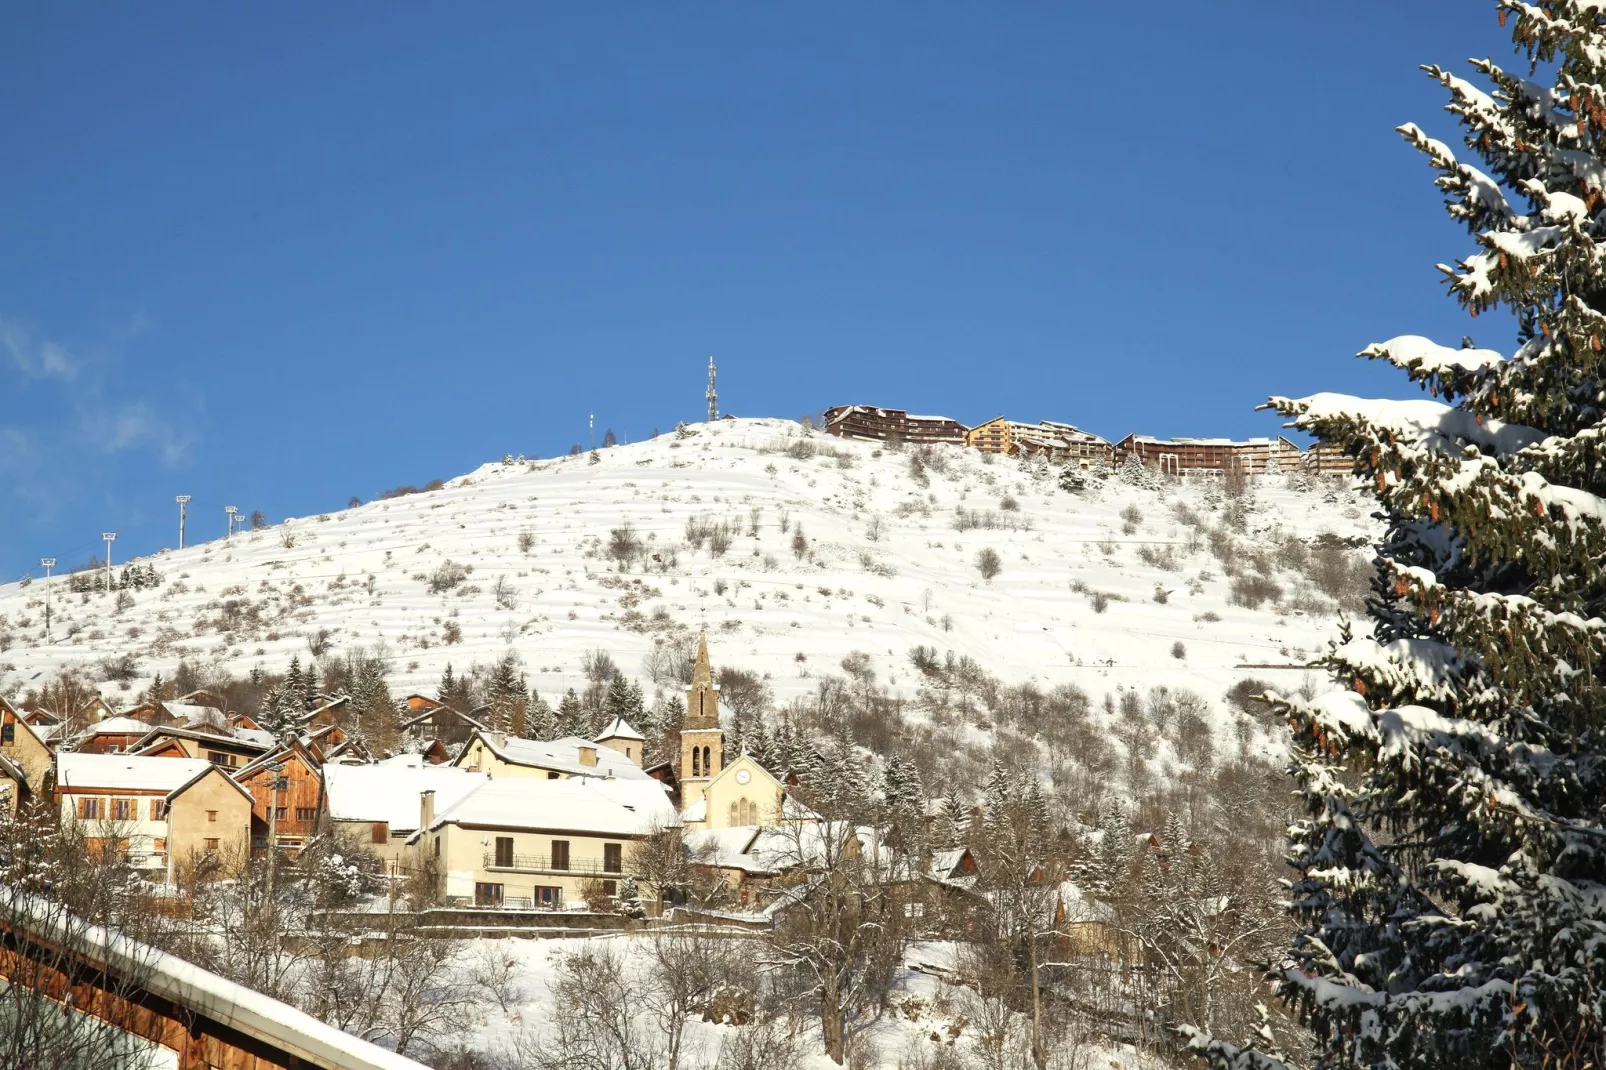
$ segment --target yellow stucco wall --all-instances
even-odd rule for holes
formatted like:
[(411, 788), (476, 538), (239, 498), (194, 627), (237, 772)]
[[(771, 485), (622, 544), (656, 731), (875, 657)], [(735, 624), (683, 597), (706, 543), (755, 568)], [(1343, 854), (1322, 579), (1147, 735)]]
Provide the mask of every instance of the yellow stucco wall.
[[(213, 849), (208, 840), (217, 839), (216, 853), (230, 871), (242, 866), (249, 858), (251, 802), (220, 770), (210, 770), (207, 775), (192, 784), (171, 801), (168, 816), (168, 850), (175, 867), (182, 867), (195, 857)], [(209, 811), (216, 814), (215, 821), (210, 818)]]
[[(718, 774), (707, 786), (706, 793), (708, 804), (705, 828), (724, 828), (739, 824), (773, 826), (778, 825), (783, 789), (782, 784), (749, 756), (744, 754)], [(750, 814), (756, 808), (758, 815), (757, 820), (740, 821), (741, 808), (738, 804), (738, 820), (731, 821), (731, 806), (745, 800)], [(748, 783), (739, 783), (742, 772), (748, 773)]]

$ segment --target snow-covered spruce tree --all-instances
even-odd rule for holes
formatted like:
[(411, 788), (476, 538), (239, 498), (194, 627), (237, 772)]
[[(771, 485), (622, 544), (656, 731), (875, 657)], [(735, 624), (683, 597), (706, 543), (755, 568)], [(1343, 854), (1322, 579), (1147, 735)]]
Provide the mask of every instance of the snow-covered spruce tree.
[[(1303, 929), (1276, 972), (1282, 996), (1311, 1029), (1319, 1067), (1599, 1067), (1606, 1054), (1606, 709), (1600, 667), (1606, 656), (1606, 437), (1606, 12), (1583, 0), (1505, 1), (1497, 6), (1523, 60), (1516, 74), (1483, 60), (1472, 63), (1490, 92), (1432, 66), (1482, 170), (1408, 124), (1400, 132), (1430, 159), (1451, 215), (1466, 224), (1479, 248), (1445, 271), (1451, 293), (1474, 316), (1504, 307), (1516, 318), (1515, 353), (1439, 346), (1414, 336), (1369, 346), (1361, 355), (1394, 363), (1439, 400), (1367, 401), (1330, 394), (1272, 402), (1293, 424), (1343, 449), (1374, 488), (1386, 525), (1370, 607), (1371, 635), (1348, 629), (1328, 659), (1345, 689), (1311, 701), (1279, 700), (1293, 728), (1306, 817), (1292, 829), (1293, 912)], [(1275, 1067), (1265, 1041), (1240, 1049), (1195, 1034), (1191, 1043), (1218, 1067)]]

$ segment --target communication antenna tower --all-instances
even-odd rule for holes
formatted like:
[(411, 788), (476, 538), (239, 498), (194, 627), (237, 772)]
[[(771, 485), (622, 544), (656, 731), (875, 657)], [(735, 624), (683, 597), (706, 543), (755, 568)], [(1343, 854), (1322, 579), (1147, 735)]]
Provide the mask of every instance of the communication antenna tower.
[(716, 367), (713, 355), (709, 357), (708, 374), (708, 383), (706, 395), (708, 406), (708, 419), (710, 423), (718, 420), (718, 413), (716, 383)]

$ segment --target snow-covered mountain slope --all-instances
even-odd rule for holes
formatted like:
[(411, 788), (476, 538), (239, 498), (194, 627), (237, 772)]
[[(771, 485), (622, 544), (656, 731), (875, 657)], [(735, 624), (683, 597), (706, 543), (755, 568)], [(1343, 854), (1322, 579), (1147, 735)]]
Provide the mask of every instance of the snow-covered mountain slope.
[[(1180, 505), (1215, 523), (1225, 502), (1219, 489), (1187, 484), (1154, 491), (1115, 480), (1083, 495), (1061, 490), (1053, 473), (953, 446), (902, 451), (814, 434), (787, 420), (727, 420), (586, 456), (487, 465), (436, 490), (315, 516), (150, 558), (163, 583), (129, 595), (70, 595), (66, 577), (53, 580), (54, 642), (44, 639), (42, 582), (0, 586), (0, 629), (11, 642), (0, 658), (0, 694), (16, 694), (64, 669), (130, 653), (138, 660), (135, 687), (184, 659), (245, 674), (254, 666), (279, 672), (323, 630), (335, 652), (384, 642), (394, 670), (392, 692), (432, 691), (448, 661), (459, 671), (516, 650), (533, 684), (551, 699), (582, 682), (583, 653), (600, 647), (636, 677), (656, 639), (706, 626), (714, 661), (767, 675), (780, 701), (808, 691), (853, 651), (868, 655), (878, 682), (911, 696), (918, 680), (907, 655), (916, 644), (971, 657), (1005, 682), (1076, 683), (1096, 697), (1121, 685), (1188, 687), (1215, 700), (1253, 664), (1303, 662), (1334, 636), (1336, 616), (1319, 598), (1252, 609), (1233, 604), (1222, 563), (1175, 510)], [(1271, 551), (1285, 535), (1364, 537), (1374, 530), (1359, 496), (1330, 486), (1297, 490), (1286, 477), (1261, 477), (1251, 489), (1238, 546)], [(622, 569), (609, 554), (615, 531), (627, 525), (644, 545), (644, 555)], [(688, 530), (729, 530), (729, 549), (713, 554), (719, 533), (688, 545)], [(986, 581), (976, 564), (984, 548), (998, 552), (1000, 572)], [(1298, 688), (1302, 673), (1285, 670), (1276, 680)], [(961, 518), (1002, 526), (959, 529)], [(450, 587), (454, 564), (467, 573)]]

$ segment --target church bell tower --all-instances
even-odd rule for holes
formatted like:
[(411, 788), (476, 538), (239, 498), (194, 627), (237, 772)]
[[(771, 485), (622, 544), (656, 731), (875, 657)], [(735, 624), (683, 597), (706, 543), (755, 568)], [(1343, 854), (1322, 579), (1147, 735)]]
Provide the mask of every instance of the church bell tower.
[(708, 783), (723, 767), (723, 734), (719, 720), (719, 689), (712, 679), (705, 632), (699, 635), (697, 658), (692, 683), (687, 693), (685, 726), (680, 733), (680, 760), (678, 772), (682, 808), (690, 808), (705, 797)]

